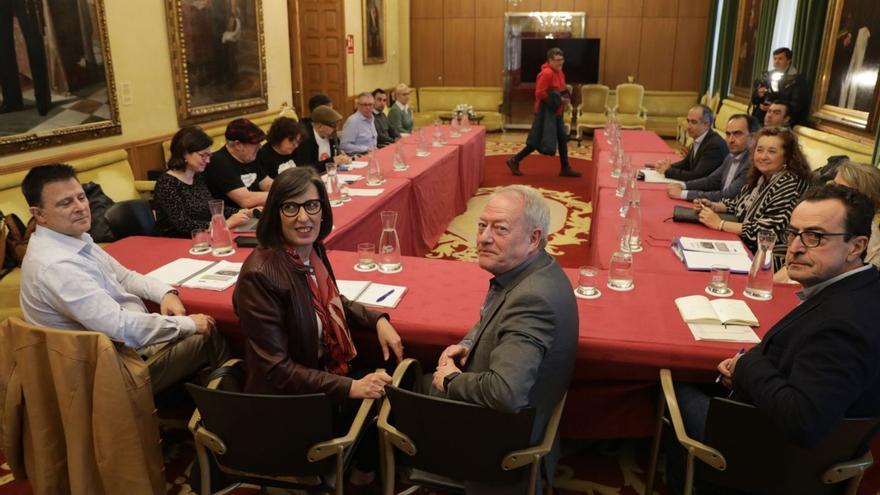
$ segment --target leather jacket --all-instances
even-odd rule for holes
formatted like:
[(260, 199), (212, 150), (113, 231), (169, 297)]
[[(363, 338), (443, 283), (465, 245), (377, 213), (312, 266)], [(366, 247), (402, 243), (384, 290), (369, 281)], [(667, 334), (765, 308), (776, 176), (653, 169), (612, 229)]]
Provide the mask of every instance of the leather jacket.
[[(337, 402), (348, 398), (352, 379), (325, 371), (319, 355), (318, 323), (306, 272), (302, 271), (283, 250), (257, 247), (244, 262), (233, 296), (233, 305), (245, 337), (245, 361), (248, 372), (245, 387), (245, 392), (263, 394), (295, 394), (326, 393)], [(353, 334), (357, 328), (375, 330), (377, 321), (385, 314), (368, 309), (362, 305), (342, 297), (346, 318)], [(323, 245), (315, 244), (315, 250), (336, 282)]]

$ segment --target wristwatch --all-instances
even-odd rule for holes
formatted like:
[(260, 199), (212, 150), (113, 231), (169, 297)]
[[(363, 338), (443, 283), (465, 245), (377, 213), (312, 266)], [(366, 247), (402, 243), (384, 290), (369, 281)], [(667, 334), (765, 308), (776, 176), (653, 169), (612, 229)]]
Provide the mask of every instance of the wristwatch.
[(172, 289), (168, 291), (162, 296), (169, 294), (174, 294), (174, 295), (179, 297), (180, 294), (178, 290), (176, 289)]
[(459, 372), (452, 372), (444, 377), (443, 379), (443, 383), (444, 391), (448, 392), (450, 383), (462, 373)]

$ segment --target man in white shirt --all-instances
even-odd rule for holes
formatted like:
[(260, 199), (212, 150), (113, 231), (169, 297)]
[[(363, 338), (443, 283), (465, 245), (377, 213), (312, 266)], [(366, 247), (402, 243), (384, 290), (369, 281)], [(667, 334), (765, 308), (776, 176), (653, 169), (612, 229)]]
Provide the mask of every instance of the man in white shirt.
[[(187, 315), (175, 289), (167, 284), (126, 269), (94, 243), (88, 232), (91, 226), (90, 204), (71, 166), (59, 164), (34, 167), (22, 182), (22, 190), (37, 224), (22, 264), (20, 302), (24, 318), (30, 323), (53, 328), (97, 331), (134, 349), (148, 361), (154, 394), (208, 366), (217, 367), (228, 355), (225, 339), (217, 333), (214, 318), (203, 314)], [(161, 314), (149, 313), (142, 298), (159, 303)]]

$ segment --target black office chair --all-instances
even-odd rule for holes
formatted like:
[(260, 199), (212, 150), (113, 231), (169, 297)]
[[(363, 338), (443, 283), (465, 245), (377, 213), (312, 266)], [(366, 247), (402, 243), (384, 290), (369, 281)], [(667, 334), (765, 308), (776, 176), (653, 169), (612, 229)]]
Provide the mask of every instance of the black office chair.
[[(383, 493), (389, 495), (394, 494), (397, 465), (403, 468), (402, 483), (416, 485), (401, 493), (410, 493), (420, 485), (464, 494), (464, 482), (503, 484), (515, 482), (530, 474), (530, 493), (534, 492), (535, 484), (539, 480), (541, 460), (552, 448), (565, 398), (560, 401), (551, 417), (541, 444), (533, 447), (530, 442), (535, 413), (534, 408), (527, 408), (516, 414), (507, 414), (471, 404), (428, 396), (401, 388), (402, 382), (417, 383), (421, 372), (417, 362), (407, 358), (396, 369), (391, 386), (386, 387), (386, 398), (382, 405), (378, 421), (384, 474)], [(520, 468), (530, 466), (530, 473), (525, 473)], [(400, 450), (404, 455), (395, 455), (395, 450)]]
[(197, 406), (188, 427), (194, 436), (200, 474), (201, 495), (212, 494), (211, 455), (217, 468), (230, 484), (243, 483), (319, 492), (343, 493), (344, 480), (343, 476), (356, 440), (373, 405), (374, 400), (364, 400), (347, 434), (342, 437), (333, 437), (333, 406), (326, 394), (292, 395), (256, 395), (224, 390), (228, 383), (243, 383), (238, 358), (224, 364), (206, 388), (188, 382), (187, 388)]
[[(787, 438), (754, 406), (720, 398), (712, 398), (706, 422), (705, 444), (687, 436), (675, 396), (671, 372), (664, 368), (660, 373), (662, 393), (658, 401), (658, 418), (645, 493), (652, 493), (662, 434), (670, 422), (678, 441), (687, 452), (687, 463), (684, 494), (689, 495), (693, 488), (695, 476), (715, 486), (738, 492), (758, 494), (855, 494), (864, 473), (873, 463), (872, 453), (864, 451), (880, 423), (880, 418), (866, 419), (847, 419), (818, 445), (812, 448), (801, 447)], [(664, 414), (668, 405), (669, 417)]]
[(117, 240), (130, 236), (156, 236), (157, 234), (155, 219), (149, 202), (135, 199), (118, 202), (112, 205), (105, 213), (105, 218), (114, 236)]

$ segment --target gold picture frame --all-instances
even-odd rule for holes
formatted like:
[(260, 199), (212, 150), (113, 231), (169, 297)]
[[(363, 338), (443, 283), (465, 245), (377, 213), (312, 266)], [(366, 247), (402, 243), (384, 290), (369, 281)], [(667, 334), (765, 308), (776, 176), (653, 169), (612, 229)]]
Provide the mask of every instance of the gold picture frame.
[(875, 0), (830, 0), (827, 12), (815, 91), (813, 97), (813, 118), (853, 130), (873, 139), (880, 114), (880, 89), (877, 85), (877, 74), (880, 69), (880, 49), (866, 42), (871, 33), (880, 33), (880, 8)]
[(201, 0), (166, 0), (166, 7), (178, 121), (182, 126), (267, 110), (268, 98), (262, 0), (226, 0), (208, 2)]
[[(11, 46), (17, 58), (28, 61), (24, 66), (12, 60), (14, 79), (4, 86), (3, 97), (4, 112), (0, 114), (0, 157), (79, 141), (95, 139), (122, 133), (108, 33), (104, 0), (94, 0), (93, 7), (71, 13), (52, 9), (57, 3), (26, 0), (27, 10), (23, 13), (17, 13), (17, 31), (10, 31), (10, 39), (0, 40), (0, 44)], [(2, 14), (12, 16), (10, 2), (5, 2), (10, 11)], [(22, 79), (27, 81), (25, 86), (20, 85)]]
[(385, 9), (385, 0), (362, 0), (363, 38), (363, 62), (365, 65), (376, 64), (381, 64), (386, 62), (386, 34)]
[(734, 49), (734, 55), (732, 63), (730, 84), (731, 88), (730, 94), (746, 102), (750, 101), (753, 83), (752, 70), (754, 63), (758, 26), (761, 9), (761, 0), (741, 0), (738, 9)]

